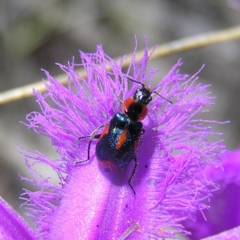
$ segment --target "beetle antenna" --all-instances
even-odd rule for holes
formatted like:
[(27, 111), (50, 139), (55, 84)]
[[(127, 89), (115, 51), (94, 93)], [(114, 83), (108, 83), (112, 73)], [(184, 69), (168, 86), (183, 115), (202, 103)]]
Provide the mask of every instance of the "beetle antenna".
[(141, 87), (146, 87), (144, 86), (146, 85), (141, 82), (133, 79), (129, 77), (126, 77), (127, 79), (131, 81), (139, 84), (143, 86)]
[(172, 104), (172, 101), (169, 100), (161, 95), (155, 91), (151, 92), (154, 93), (161, 97), (163, 99)]
[[(126, 77), (127, 79), (131, 81), (139, 84), (142, 85), (143, 88), (147, 87), (144, 85), (146, 84), (144, 84), (141, 82), (133, 79), (129, 77)], [(153, 93), (155, 93), (156, 94), (166, 101), (172, 104), (172, 101), (169, 100), (164, 97), (155, 91), (150, 92)]]

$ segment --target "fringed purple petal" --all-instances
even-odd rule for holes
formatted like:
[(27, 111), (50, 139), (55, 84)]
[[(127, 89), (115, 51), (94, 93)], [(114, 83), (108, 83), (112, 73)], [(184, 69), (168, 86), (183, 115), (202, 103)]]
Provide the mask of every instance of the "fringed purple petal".
[(19, 214), (12, 209), (0, 196), (0, 239), (9, 240), (32, 240), (36, 239), (36, 238), (33, 233), (33, 232), (25, 221), (21, 218)]
[(240, 187), (240, 174), (239, 176), (240, 168), (240, 149), (238, 149), (234, 151), (227, 151), (222, 157), (223, 161), (222, 168), (218, 168), (210, 167), (206, 168), (205, 172), (207, 177), (213, 181), (221, 183), (221, 184), (223, 188), (229, 184), (233, 183), (239, 185)]
[[(220, 233), (223, 231), (231, 229), (240, 225), (240, 180), (239, 176), (240, 166), (240, 150), (238, 149), (234, 151), (227, 151), (222, 157), (223, 163), (221, 168), (217, 168), (212, 166), (208, 166), (205, 170), (205, 172), (207, 179), (210, 179), (221, 186), (219, 190), (213, 193), (210, 203), (210, 210), (205, 213), (206, 214), (207, 222), (199, 212), (197, 214), (197, 221), (193, 222), (189, 221), (185, 225), (192, 231), (192, 239), (199, 239)], [(234, 239), (233, 237), (228, 239)]]
[[(174, 66), (166, 77), (158, 83), (154, 90), (174, 103), (170, 104), (159, 96), (153, 93), (153, 101), (149, 104), (147, 117), (143, 122), (145, 132), (137, 149), (138, 171), (132, 183), (136, 192), (135, 196), (127, 183), (133, 168), (132, 161), (125, 170), (120, 169), (114, 172), (105, 172), (98, 166), (94, 152), (96, 139), (92, 144), (90, 161), (76, 165), (73, 163), (86, 160), (89, 138), (77, 139), (83, 136), (88, 136), (101, 125), (109, 122), (115, 113), (121, 112), (121, 102), (132, 95), (138, 86), (134, 82), (129, 90), (127, 76), (144, 83), (148, 86), (157, 70), (146, 71), (149, 58), (147, 46), (141, 60), (136, 65), (135, 60), (136, 48), (133, 54), (131, 65), (126, 74), (122, 73), (121, 61), (117, 63), (105, 54), (99, 45), (95, 54), (80, 53), (82, 64), (71, 63), (67, 66), (59, 65), (62, 70), (68, 75), (69, 81), (68, 87), (64, 87), (45, 71), (46, 76), (50, 82), (47, 86), (48, 92), (42, 96), (39, 92), (34, 92), (42, 112), (33, 112), (26, 117), (29, 121), (28, 127), (33, 129), (36, 133), (44, 135), (50, 138), (59, 155), (59, 160), (50, 160), (45, 156), (38, 152), (31, 153), (22, 151), (33, 176), (31, 182), (41, 189), (37, 192), (25, 192), (30, 199), (26, 201), (26, 206), (29, 207), (38, 227), (39, 236), (48, 239), (123, 239), (153, 239), (174, 237), (178, 234), (189, 234), (182, 225), (183, 220), (192, 218), (196, 210), (202, 211), (209, 207), (203, 202), (210, 197), (212, 192), (216, 187), (211, 181), (207, 179), (203, 171), (207, 165), (220, 165), (219, 156), (225, 149), (219, 138), (220, 133), (213, 132), (210, 126), (218, 121), (201, 120), (197, 115), (206, 112), (205, 106), (213, 103), (213, 97), (210, 96), (206, 86), (197, 82), (197, 73), (192, 77), (179, 73), (180, 61)], [(59, 186), (53, 186), (48, 179), (44, 179), (35, 172), (35, 164), (43, 163), (53, 168), (59, 176), (60, 182)], [(85, 67), (88, 79), (84, 79), (73, 70), (77, 66)], [(113, 71), (107, 71), (106, 66), (110, 66)]]

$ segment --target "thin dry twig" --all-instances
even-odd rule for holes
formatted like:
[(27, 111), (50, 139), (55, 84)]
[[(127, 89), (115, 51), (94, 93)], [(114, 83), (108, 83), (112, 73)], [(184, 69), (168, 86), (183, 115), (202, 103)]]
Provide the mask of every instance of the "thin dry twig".
[[(172, 54), (202, 47), (207, 46), (213, 44), (240, 38), (240, 26), (230, 28), (225, 30), (206, 33), (195, 36), (182, 39), (170, 42), (159, 46), (154, 52), (151, 56), (151, 59), (154, 59)], [(43, 82), (34, 83), (0, 93), (0, 104), (3, 104), (18, 100), (32, 96), (33, 88), (41, 92), (45, 92), (46, 90), (45, 86)], [(55, 77), (59, 82), (63, 84), (67, 84), (67, 76), (64, 74)], [(129, 66), (131, 59), (131, 54), (126, 56), (126, 57), (123, 63), (123, 67)], [(136, 61), (140, 60), (143, 54), (143, 51), (138, 51), (136, 55)], [(82, 77), (86, 77), (86, 72), (81, 68), (78, 72)], [(108, 70), (111, 70), (108, 65)], [(119, 60), (120, 58), (116, 59)]]

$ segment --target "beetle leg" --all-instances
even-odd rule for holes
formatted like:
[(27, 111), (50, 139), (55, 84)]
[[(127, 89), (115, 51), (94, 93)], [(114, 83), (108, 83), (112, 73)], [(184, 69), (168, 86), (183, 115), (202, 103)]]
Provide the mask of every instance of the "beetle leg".
[(141, 133), (139, 134), (143, 135), (145, 133), (145, 129), (143, 127), (141, 130)]
[(136, 194), (136, 193), (131, 183), (135, 175), (137, 168), (138, 163), (136, 155), (134, 155), (133, 159), (135, 163), (131, 176), (128, 181), (128, 183), (134, 194), (135, 196)]
[(75, 165), (81, 163), (89, 161), (90, 157), (90, 152), (92, 140), (95, 138), (96, 139), (100, 138), (101, 134), (96, 134), (99, 130), (100, 129), (105, 126), (107, 125), (105, 124), (103, 125), (102, 125), (97, 128), (92, 132), (90, 136), (87, 136), (79, 137), (78, 140), (85, 138), (89, 138), (88, 137), (90, 138), (88, 145), (87, 155), (87, 159), (80, 161), (78, 161), (74, 163)]

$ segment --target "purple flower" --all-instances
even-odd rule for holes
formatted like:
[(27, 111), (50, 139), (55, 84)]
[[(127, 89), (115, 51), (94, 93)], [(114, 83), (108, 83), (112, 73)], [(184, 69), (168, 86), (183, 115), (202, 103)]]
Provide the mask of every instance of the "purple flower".
[[(81, 64), (73, 61), (66, 66), (58, 64), (61, 69), (67, 74), (69, 82), (67, 87), (63, 86), (45, 70), (45, 74), (49, 81), (46, 85), (48, 92), (44, 94), (34, 91), (41, 110), (27, 115), (28, 127), (37, 133), (50, 138), (59, 155), (58, 159), (49, 159), (43, 154), (37, 151), (33, 152), (22, 150), (27, 165), (32, 175), (32, 179), (28, 180), (41, 190), (35, 192), (25, 191), (26, 205), (35, 221), (39, 237), (46, 239), (126, 239), (155, 239), (169, 237), (175, 237), (179, 234), (188, 234), (181, 223), (186, 219), (192, 219), (197, 210), (202, 211), (208, 207), (203, 201), (211, 196), (212, 191), (216, 189), (216, 185), (206, 178), (203, 171), (207, 165), (219, 165), (219, 156), (225, 149), (218, 137), (219, 133), (214, 132), (209, 125), (219, 123), (215, 121), (202, 120), (197, 115), (207, 112), (207, 105), (213, 104), (213, 99), (207, 89), (209, 85), (203, 85), (198, 82), (197, 73), (191, 77), (178, 71), (183, 62), (178, 62), (162, 80), (152, 89), (174, 103), (171, 104), (156, 94), (152, 94), (153, 100), (148, 106), (148, 116), (142, 121), (145, 132), (142, 136), (136, 154), (138, 162), (137, 172), (132, 182), (136, 194), (135, 196), (127, 183), (134, 167), (133, 160), (126, 168), (107, 172), (99, 166), (95, 156), (95, 147), (97, 140), (93, 140), (90, 155), (90, 160), (84, 163), (74, 164), (87, 159), (88, 138), (78, 140), (79, 137), (88, 136), (102, 124), (107, 124), (116, 113), (121, 113), (121, 102), (133, 95), (140, 84), (129, 81), (127, 77), (142, 82), (151, 88), (156, 69), (147, 70), (147, 64), (150, 56), (147, 45), (143, 57), (139, 62), (135, 63), (136, 48), (133, 54), (131, 64), (124, 74), (122, 70), (122, 61), (116, 62), (104, 53), (101, 46), (97, 46), (97, 52), (92, 54), (80, 52), (81, 58)], [(39, 175), (35, 169), (36, 164), (45, 164), (53, 168), (59, 176), (59, 186), (55, 186), (47, 179)], [(80, 66), (86, 69), (87, 79), (76, 73), (75, 68)], [(106, 66), (111, 67), (111, 71), (107, 70)]]
[[(239, 205), (240, 197), (240, 178), (239, 174), (240, 170), (240, 149), (233, 151), (228, 151), (224, 153), (222, 157), (223, 161), (222, 168), (215, 168), (210, 166), (205, 169), (206, 177), (210, 179), (221, 186), (219, 190), (213, 193), (210, 204), (210, 210), (205, 213), (207, 221), (203, 218), (202, 214), (197, 213), (197, 222), (192, 222), (190, 221), (186, 224), (192, 233), (192, 239), (200, 239), (204, 237), (208, 237), (233, 228), (239, 226), (240, 226), (240, 203)], [(239, 228), (235, 228), (236, 236), (240, 236)], [(216, 239), (225, 239), (220, 237)], [(232, 236), (228, 239), (234, 239)], [(230, 236), (230, 232), (228, 232), (229, 237)], [(231, 233), (234, 232), (232, 229)]]

